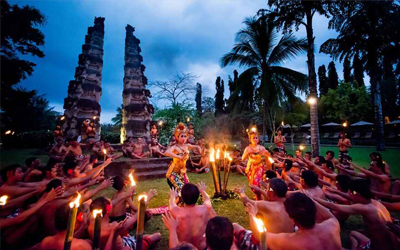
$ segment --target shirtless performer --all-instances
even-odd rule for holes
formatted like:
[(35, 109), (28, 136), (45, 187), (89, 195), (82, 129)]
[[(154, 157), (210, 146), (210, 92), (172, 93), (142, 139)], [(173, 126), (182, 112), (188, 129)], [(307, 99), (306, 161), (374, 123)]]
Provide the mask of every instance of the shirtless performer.
[(158, 138), (159, 134), (157, 128), (158, 127), (154, 124), (153, 124), (150, 132), (151, 134), (151, 138)]
[[(103, 217), (101, 224), (100, 247), (101, 250), (106, 246), (108, 239), (113, 230), (118, 224), (116, 221), (110, 223), (109, 215), (112, 208), (112, 204), (110, 200), (104, 197), (100, 197), (92, 201), (90, 206), (90, 210), (91, 214), (95, 209), (101, 209)], [(124, 229), (120, 231), (122, 235), (116, 239), (116, 245), (118, 246), (117, 250), (124, 247), (129, 247), (129, 249), (134, 250), (136, 249), (136, 238), (126, 233), (132, 229), (137, 220), (137, 216), (135, 215), (125, 220)], [(144, 235), (142, 249), (146, 250), (156, 243), (161, 239), (161, 233), (156, 233), (151, 235)], [(90, 239), (93, 240), (94, 234), (94, 220), (92, 216), (90, 218), (90, 223), (87, 229), (88, 234)]]
[(136, 142), (132, 144), (133, 150), (131, 156), (132, 158), (141, 159), (146, 157), (150, 155), (150, 152), (144, 152), (144, 143), (143, 138), (139, 137)]
[(66, 154), (68, 150), (64, 145), (63, 141), (62, 139), (58, 139), (56, 142), (56, 146), (55, 144), (51, 149), (48, 154), (50, 158), (56, 159), (58, 161), (62, 161), (66, 155)]
[(92, 154), (96, 155), (99, 159), (102, 159), (104, 156), (103, 150), (104, 148), (101, 143), (101, 141), (96, 141), (94, 144), (93, 148), (92, 149)]
[[(301, 192), (301, 190), (303, 190), (307, 192), (310, 196), (325, 199), (325, 196), (323, 191), (318, 185), (318, 177), (316, 173), (312, 171), (308, 170), (306, 170), (301, 172), (300, 185), (298, 183), (294, 183), (299, 190), (295, 191), (289, 191), (287, 192), (287, 196), (297, 192)], [(293, 182), (293, 180), (289, 178), (289, 182)]]
[[(128, 206), (132, 212), (136, 213), (137, 211), (137, 207), (135, 203), (133, 201), (131, 196), (126, 198), (125, 198), (119, 202), (114, 204), (111, 211), (110, 212), (109, 219), (110, 217), (110, 222), (114, 222), (115, 221), (120, 222), (124, 220), (127, 216), (127, 204)], [(114, 179), (113, 188), (117, 190), (118, 191), (114, 194), (112, 199), (113, 201), (118, 200), (123, 196), (126, 197), (126, 190), (125, 192), (126, 187), (124, 179), (120, 176), (115, 176)], [(157, 195), (157, 191), (154, 189), (150, 189), (147, 193), (147, 202), (150, 202), (153, 197)]]
[(188, 143), (193, 144), (195, 144), (195, 137), (194, 135), (195, 133), (193, 124), (189, 124), (188, 127), (189, 127), (188, 130)]
[[(201, 148), (201, 157), (199, 162), (197, 163), (193, 162), (190, 158), (192, 166), (195, 167), (196, 174), (197, 173), (207, 173), (210, 171), (209, 164), (209, 158), (207, 150), (205, 146), (204, 139), (200, 138), (197, 143)], [(201, 168), (196, 168), (198, 167), (200, 167)]]
[(70, 156), (76, 157), (74, 158), (77, 160), (82, 160), (86, 157), (82, 154), (82, 150), (80, 144), (80, 143), (74, 140), (70, 140), (72, 141), (69, 141), (68, 153), (66, 153)]
[(282, 134), (281, 128), (277, 130), (277, 135), (275, 137), (274, 142), (277, 148), (284, 149), (286, 148), (284, 144), (286, 141), (285, 135), (284, 137)]
[(166, 155), (164, 153), (166, 149), (166, 147), (165, 147), (158, 142), (157, 138), (153, 137), (151, 140), (151, 144), (149, 145), (149, 149), (152, 157), (166, 157)]
[(18, 164), (14, 164), (8, 166), (1, 171), (2, 178), (3, 182), (2, 186), (0, 188), (0, 196), (4, 195), (8, 195), (10, 197), (15, 198), (25, 194), (30, 193), (37, 190), (37, 189), (41, 188), (40, 185), (36, 185), (33, 187), (21, 187), (18, 183), (22, 181), (23, 175), (22, 169), (20, 165)]
[[(340, 234), (340, 224), (330, 211), (317, 203), (314, 203), (312, 199), (301, 193), (296, 193), (291, 195), (285, 200), (284, 204), (286, 212), (298, 228), (297, 232), (275, 234), (267, 231), (266, 236), (266, 241), (269, 249), (302, 250), (318, 250), (322, 249), (327, 250), (342, 250)], [(248, 204), (248, 209), (250, 220), (250, 224), (253, 231), (253, 235), (258, 239), (260, 239), (260, 235), (257, 230), (254, 219), (257, 214), (257, 208), (251, 204)], [(317, 215), (322, 219), (322, 223), (317, 223), (316, 220)]]
[(400, 245), (397, 238), (386, 226), (387, 223), (392, 221), (390, 214), (386, 208), (379, 202), (372, 199), (372, 194), (367, 181), (365, 180), (359, 179), (351, 181), (349, 189), (349, 193), (353, 203), (352, 205), (341, 205), (325, 201), (325, 200), (314, 198), (316, 201), (329, 209), (349, 214), (360, 214), (363, 218), (364, 222), (367, 227), (367, 232), (370, 238), (370, 239), (362, 234), (352, 230), (350, 237), (352, 245), (352, 249), (373, 249), (378, 250), (399, 249)]
[[(274, 178), (269, 181), (269, 183), (267, 187), (267, 191), (258, 191), (265, 192), (264, 197), (267, 197), (268, 201), (254, 201), (248, 198), (245, 193), (244, 188), (238, 188), (237, 191), (239, 193), (241, 200), (245, 206), (250, 203), (257, 207), (258, 211), (261, 215), (265, 225), (268, 225), (268, 232), (277, 233), (288, 233), (293, 232), (294, 228), (293, 223), (286, 212), (284, 212), (285, 208), (284, 203), (288, 187), (282, 179)], [(259, 188), (254, 186), (253, 186), (253, 188)]]
[[(204, 237), (207, 223), (210, 219), (216, 216), (216, 214), (212, 207), (211, 201), (206, 191), (206, 187), (204, 183), (199, 183), (197, 188), (195, 184), (188, 183), (183, 186), (181, 193), (184, 204), (184, 207), (179, 207), (175, 204), (175, 200), (178, 196), (177, 190), (173, 189), (170, 192), (170, 197), (169, 206), (170, 212), (174, 218), (179, 220), (177, 231), (179, 242), (189, 242), (199, 249), (205, 249), (207, 245), (206, 242), (206, 238)], [(200, 193), (202, 194), (203, 200), (203, 205), (196, 205)]]
[[(63, 250), (64, 248), (65, 237), (68, 223), (69, 213), (70, 209), (68, 204), (63, 204), (65, 205), (60, 206), (52, 216), (55, 216), (55, 226), (58, 231), (56, 235), (44, 238), (40, 245), (40, 249), (47, 250)], [(92, 248), (90, 240), (86, 240), (75, 238), (73, 237), (70, 250), (91, 250)]]
[(351, 141), (347, 138), (345, 132), (343, 132), (340, 134), (340, 138), (338, 142), (337, 146), (339, 149), (339, 161), (341, 162), (343, 161), (343, 157), (344, 155), (348, 155), (348, 149), (352, 147)]

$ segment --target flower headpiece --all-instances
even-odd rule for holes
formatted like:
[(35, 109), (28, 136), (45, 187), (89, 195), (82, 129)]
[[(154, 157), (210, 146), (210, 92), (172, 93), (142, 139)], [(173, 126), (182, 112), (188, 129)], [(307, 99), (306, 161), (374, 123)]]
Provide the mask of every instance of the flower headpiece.
[(182, 133), (184, 133), (186, 134), (187, 133), (187, 129), (184, 124), (185, 123), (179, 123), (175, 129), (174, 134), (175, 137), (177, 141), (179, 137)]
[(249, 138), (253, 135), (259, 135), (259, 134), (258, 130), (256, 126), (252, 126), (252, 127), (246, 130), (247, 134), (248, 134)]

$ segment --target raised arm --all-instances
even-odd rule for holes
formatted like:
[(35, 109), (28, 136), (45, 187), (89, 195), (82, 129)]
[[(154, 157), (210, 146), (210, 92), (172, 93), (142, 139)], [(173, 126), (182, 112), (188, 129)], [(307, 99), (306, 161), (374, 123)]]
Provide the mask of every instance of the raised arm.
[(94, 178), (98, 175), (100, 174), (100, 172), (112, 162), (112, 158), (108, 158), (104, 163), (97, 167), (89, 171), (85, 177), (75, 178), (74, 178), (70, 180), (69, 179), (68, 186), (74, 186), (90, 180)]
[(245, 193), (245, 187), (242, 187), (238, 186), (235, 188), (235, 192), (239, 193), (240, 199), (245, 206), (247, 206), (248, 203), (251, 203), (253, 206), (255, 203), (256, 202), (248, 198), (246, 194)]
[(379, 192), (372, 190), (371, 191), (376, 197), (381, 199), (384, 200), (392, 202), (400, 202), (400, 195), (395, 195)]
[(395, 211), (400, 211), (400, 202), (391, 203), (382, 201), (381, 202), (388, 210)]
[(363, 173), (367, 176), (377, 179), (382, 182), (386, 181), (391, 178), (390, 177), (384, 174), (380, 175), (373, 172), (365, 169), (361, 167), (357, 166), (353, 163), (351, 163), (352, 166), (356, 169), (357, 169)]
[(96, 194), (102, 190), (107, 188), (113, 185), (113, 178), (108, 178), (110, 179), (105, 180), (99, 185), (95, 188), (88, 191), (84, 194), (83, 193), (81, 200), (82, 198), (82, 203), (90, 199), (96, 195)]
[(183, 159), (183, 156), (178, 155), (174, 153), (173, 152), (174, 148), (175, 150), (175, 146), (173, 146), (168, 149), (167, 150), (165, 153), (165, 155), (166, 155), (173, 158)]
[(320, 204), (324, 206), (329, 209), (340, 212), (348, 214), (363, 214), (365, 211), (365, 209), (363, 209), (363, 205), (358, 204), (348, 205), (343, 205), (337, 204), (320, 199), (321, 198), (314, 197), (314, 200), (318, 202)]
[(0, 196), (5, 195), (6, 195), (10, 197), (15, 198), (20, 196), (37, 190), (37, 187), (33, 188), (31, 187), (27, 188), (29, 187), (8, 186), (4, 186), (0, 187)]
[(170, 191), (169, 210), (170, 208), (171, 213), (174, 213), (175, 212), (179, 209), (175, 202), (176, 198), (179, 196), (175, 188), (172, 188)]
[(176, 218), (176, 219), (170, 214), (172, 213), (167, 213), (162, 215), (162, 219), (165, 225), (169, 231), (169, 249), (174, 248), (180, 244), (177, 234), (177, 229), (179, 217)]
[(202, 195), (203, 199), (203, 203), (208, 209), (210, 216), (210, 218), (212, 218), (216, 216), (216, 212), (213, 210), (211, 201), (208, 195), (205, 190), (206, 190), (206, 185), (202, 182), (198, 184), (198, 186), (199, 190)]
[(202, 150), (200, 146), (196, 145), (188, 144), (185, 145), (187, 146), (189, 150), (197, 149), (201, 155)]

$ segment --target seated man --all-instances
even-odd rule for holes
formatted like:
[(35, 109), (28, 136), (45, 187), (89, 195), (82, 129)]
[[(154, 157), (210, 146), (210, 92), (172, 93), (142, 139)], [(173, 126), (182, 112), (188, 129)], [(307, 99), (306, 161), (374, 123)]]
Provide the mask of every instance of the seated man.
[(234, 172), (235, 170), (242, 175), (246, 175), (245, 173), (246, 165), (243, 161), (242, 163), (242, 158), (241, 153), (239, 149), (235, 149), (233, 152), (233, 158), (231, 166), (231, 168)]
[(132, 158), (141, 159), (150, 155), (150, 152), (144, 152), (144, 142), (143, 138), (139, 137), (136, 142), (132, 144), (133, 150), (132, 154), (131, 155)]
[[(207, 245), (206, 240), (204, 236), (208, 220), (214, 217), (216, 214), (212, 207), (210, 199), (208, 195), (205, 191), (206, 187), (204, 183), (201, 183), (197, 186), (188, 182), (182, 188), (181, 195), (184, 203), (184, 207), (178, 207), (175, 202), (178, 194), (174, 188), (170, 192), (170, 197), (169, 206), (171, 214), (175, 218), (179, 218), (179, 223), (177, 227), (177, 235), (180, 242), (189, 242), (199, 249), (205, 249)], [(200, 193), (202, 194), (203, 200), (203, 205), (196, 205)]]
[(101, 141), (96, 141), (94, 144), (94, 145), (92, 149), (92, 154), (96, 155), (99, 159), (103, 159), (104, 155), (103, 151), (104, 147), (102, 145)]
[(268, 201), (254, 201), (249, 199), (246, 195), (243, 188), (238, 189), (241, 200), (245, 206), (249, 203), (253, 204), (257, 208), (263, 219), (265, 225), (268, 225), (268, 231), (274, 233), (286, 233), (293, 232), (294, 227), (293, 223), (286, 212), (283, 212), (285, 208), (284, 205), (286, 193), (288, 188), (285, 182), (282, 179), (274, 178), (269, 181), (269, 183), (267, 187), (267, 191), (262, 191), (260, 188), (253, 186), (250, 187), (262, 193), (264, 197), (267, 197)]
[(123, 144), (121, 150), (122, 148), (123, 155), (126, 157), (131, 157), (133, 149), (130, 142), (128, 141), (130, 140), (125, 140)]
[(312, 153), (308, 151), (306, 152), (305, 153), (304, 158), (310, 161), (312, 160)]
[(40, 180), (41, 173), (39, 169), (41, 164), (41, 162), (39, 158), (35, 157), (30, 157), (25, 161), (25, 165), (26, 169), (23, 178), (23, 180), (27, 182), (36, 181), (38, 180), (38, 175)]
[(0, 188), (0, 196), (5, 195), (15, 198), (25, 194), (30, 193), (37, 190), (41, 188), (41, 185), (36, 185), (29, 187), (22, 187), (20, 183), (22, 181), (23, 175), (22, 169), (20, 165), (18, 164), (14, 164), (6, 167), (1, 171), (1, 174), (3, 182), (2, 186)]
[[(298, 228), (297, 232), (287, 233), (281, 233), (277, 234), (267, 231), (266, 236), (266, 241), (268, 248), (273, 249), (298, 250), (318, 250), (322, 249), (327, 250), (342, 250), (340, 234), (340, 225), (332, 213), (327, 209), (317, 203), (304, 194), (300, 193), (294, 193), (287, 198), (284, 203), (285, 210), (294, 223)], [(260, 234), (257, 230), (254, 219), (257, 214), (257, 208), (251, 204), (248, 204), (248, 210), (250, 217), (250, 224), (253, 231), (253, 235), (258, 239), (260, 239)], [(317, 223), (316, 220), (317, 214), (322, 219), (322, 223)]]
[(339, 161), (338, 160), (334, 158), (334, 154), (335, 155), (333, 151), (330, 150), (326, 152), (325, 160), (328, 161), (330, 161), (335, 165), (339, 164)]
[(83, 160), (85, 157), (86, 156), (82, 155), (82, 150), (80, 144), (80, 143), (75, 140), (71, 140), (67, 143), (69, 144), (68, 151), (68, 156), (72, 156), (77, 160)]
[(68, 150), (64, 145), (64, 143), (62, 139), (58, 139), (56, 142), (56, 146), (55, 144), (51, 149), (48, 154), (50, 158), (52, 158), (58, 161), (62, 161), (66, 155), (66, 154)]
[(111, 145), (109, 142), (105, 142), (104, 147), (106, 149), (107, 155), (112, 156), (114, 154), (115, 150)]
[(349, 190), (350, 197), (354, 203), (351, 205), (344, 205), (332, 203), (321, 199), (315, 198), (316, 201), (331, 210), (349, 214), (360, 214), (363, 218), (364, 223), (367, 227), (367, 230), (370, 240), (364, 235), (353, 230), (351, 234), (352, 249), (366, 249), (370, 248), (378, 250), (399, 249), (400, 246), (399, 241), (395, 235), (386, 227), (387, 223), (392, 221), (390, 214), (386, 208), (379, 202), (372, 199), (372, 195), (368, 181), (360, 179), (350, 181)]
[[(58, 231), (56, 235), (44, 238), (40, 245), (40, 249), (47, 250), (63, 250), (64, 248), (65, 237), (67, 229), (69, 214), (70, 209), (68, 204), (65, 204), (59, 207), (58, 207), (56, 211), (52, 216), (55, 216), (55, 226)], [(71, 250), (92, 250), (91, 241), (75, 238), (73, 238), (71, 242)]]
[[(316, 173), (312, 171), (308, 170), (306, 170), (301, 172), (300, 185), (298, 183), (294, 183), (299, 190), (295, 191), (288, 191), (288, 195), (287, 196), (291, 194), (296, 192), (300, 192), (300, 190), (304, 190), (313, 197), (317, 197), (325, 200), (325, 196), (323, 191), (318, 185), (318, 177)], [(290, 179), (289, 178), (289, 182), (291, 183), (294, 181)]]
[(156, 137), (153, 137), (151, 140), (151, 144), (149, 146), (150, 153), (152, 157), (166, 157), (166, 155), (164, 153), (166, 149), (166, 147), (165, 147), (159, 143)]
[[(109, 214), (112, 209), (112, 204), (110, 200), (104, 197), (100, 197), (92, 201), (90, 207), (90, 213), (92, 214), (93, 210), (98, 209), (102, 209), (102, 214), (100, 242), (100, 249), (103, 249), (106, 245), (109, 237), (113, 230), (118, 224), (117, 222), (110, 222)], [(136, 249), (136, 238), (126, 233), (132, 229), (137, 220), (136, 214), (126, 220), (124, 223), (124, 229), (121, 230), (121, 236), (116, 238), (117, 243), (116, 241), (115, 245), (123, 247), (129, 247), (129, 249), (134, 250)], [(161, 238), (161, 233), (156, 233), (151, 235), (144, 235), (142, 249), (144, 250), (149, 249), (153, 245), (158, 242)], [(94, 220), (92, 216), (90, 216), (90, 223), (87, 229), (88, 234), (90, 239), (93, 240), (94, 234)]]

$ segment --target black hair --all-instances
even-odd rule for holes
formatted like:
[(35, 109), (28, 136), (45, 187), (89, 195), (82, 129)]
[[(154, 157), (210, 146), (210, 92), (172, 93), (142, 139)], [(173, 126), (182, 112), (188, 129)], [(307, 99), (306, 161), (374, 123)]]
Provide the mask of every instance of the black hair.
[(75, 162), (66, 162), (64, 166), (63, 167), (63, 172), (65, 176), (68, 176), (68, 172), (70, 169), (75, 170), (76, 166), (77, 168), (77, 163)]
[(287, 172), (290, 171), (291, 167), (292, 169), (293, 163), (291, 160), (286, 159), (284, 162), (285, 171)]
[(70, 208), (68, 204), (64, 204), (62, 205), (56, 209), (54, 221), (56, 229), (59, 231), (63, 231), (67, 229), (68, 224), (68, 220), (69, 216)]
[(111, 205), (111, 203), (107, 198), (103, 197), (99, 197), (92, 201), (92, 203), (90, 205), (90, 211), (93, 212), (93, 210), (97, 209), (101, 209), (102, 211), (102, 216), (104, 217), (107, 213), (107, 206), (110, 205)]
[(193, 205), (197, 202), (200, 193), (198, 188), (196, 185), (189, 183), (187, 183), (182, 187), (181, 194), (183, 201), (186, 205)]
[(46, 165), (46, 167), (49, 167), (50, 169), (53, 168), (57, 163), (58, 165), (58, 161), (56, 159), (52, 158), (50, 158)]
[(333, 163), (331, 162), (333, 161), (327, 160), (329, 161), (325, 161), (325, 163), (328, 169), (331, 169), (333, 172), (335, 168)]
[(31, 167), (32, 163), (37, 159), (39, 158), (36, 157), (30, 157), (25, 160), (25, 164), (27, 167)]
[(64, 161), (67, 165), (67, 163), (74, 163), (75, 162), (76, 164), (76, 160), (74, 156), (70, 155), (68, 157), (67, 155), (64, 159)]
[(266, 176), (268, 179), (272, 179), (277, 177), (276, 171), (275, 173), (273, 170), (267, 170), (266, 172)]
[(184, 243), (181, 243), (174, 248), (170, 249), (173, 250), (197, 250), (197, 248), (190, 243), (186, 242), (182, 242)]
[(1, 171), (1, 175), (3, 182), (6, 182), (7, 180), (7, 173), (11, 171), (12, 171), (14, 175), (17, 168), (22, 168), (21, 165), (17, 164), (14, 164), (10, 165), (6, 167)]
[(233, 225), (229, 219), (221, 216), (216, 216), (208, 221), (206, 228), (206, 238), (207, 246), (212, 250), (230, 250), (232, 246), (234, 237), (234, 230)]
[(342, 191), (347, 192), (349, 188), (349, 185), (352, 179), (347, 175), (342, 174), (338, 174), (336, 177), (336, 181), (337, 181)]
[(47, 193), (53, 189), (53, 188), (55, 189), (60, 186), (62, 186), (62, 180), (60, 179), (55, 178), (57, 179), (52, 179), (46, 186), (45, 192)]
[(326, 162), (326, 161), (324, 157), (322, 156), (316, 156), (318, 157), (315, 157), (319, 159), (318, 163), (321, 164), (327, 163)]
[(93, 163), (94, 161), (94, 160), (98, 159), (98, 156), (94, 154), (93, 154), (91, 155), (90, 156), (89, 163)]
[(276, 196), (281, 198), (286, 196), (286, 195), (288, 188), (286, 184), (282, 179), (274, 178), (275, 179), (270, 180), (269, 184), (271, 189), (273, 189), (274, 193)]
[(354, 179), (356, 180), (352, 180), (349, 184), (349, 189), (351, 192), (355, 192), (360, 194), (360, 195), (366, 199), (370, 199), (372, 198), (372, 194), (370, 188), (370, 182), (364, 179)]
[(241, 153), (242, 152), (238, 149), (234, 149), (233, 152), (237, 152)]
[(316, 173), (312, 171), (308, 170), (304, 170), (306, 171), (302, 171), (301, 176), (301, 177), (304, 181), (307, 186), (311, 188), (314, 187), (316, 187), (318, 184), (318, 177)]
[(115, 176), (114, 179), (113, 188), (119, 191), (120, 191), (124, 188), (125, 184), (125, 182), (124, 178), (123, 178), (120, 176)]
[(306, 151), (305, 154), (307, 154), (311, 156), (313, 154), (309, 151)]
[(292, 193), (284, 202), (285, 209), (289, 216), (291, 218), (298, 224), (303, 227), (309, 229), (315, 226), (316, 220), (316, 207), (313, 201), (306, 195), (302, 193)]
[(332, 159), (335, 155), (334, 151), (329, 150), (325, 153), (328, 154), (330, 154), (332, 157)]
[(288, 154), (287, 156), (293, 158), (294, 156), (292, 154)]
[(275, 148), (274, 147), (273, 152), (277, 152), (277, 153), (281, 151), (279, 148)]

